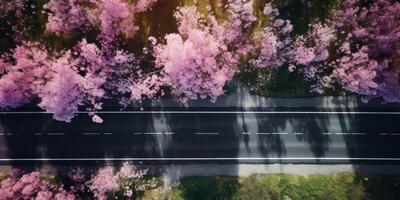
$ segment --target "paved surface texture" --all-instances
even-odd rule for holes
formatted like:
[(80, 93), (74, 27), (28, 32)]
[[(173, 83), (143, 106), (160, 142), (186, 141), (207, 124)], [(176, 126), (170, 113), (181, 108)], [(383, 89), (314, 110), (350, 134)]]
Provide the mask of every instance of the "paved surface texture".
[(400, 162), (400, 112), (328, 111), (291, 111), (250, 112), (230, 111), (218, 112), (214, 111), (144, 112), (108, 112), (100, 113), (104, 120), (103, 124), (93, 124), (84, 112), (80, 114), (70, 124), (53, 121), (50, 113), (11, 113), (3, 112), (0, 116), (0, 161), (4, 163), (15, 162), (28, 163), (118, 161), (125, 160), (142, 161), (152, 163), (164, 163), (168, 162), (179, 163), (320, 163), (346, 164), (351, 163), (384, 163), (391, 164)]

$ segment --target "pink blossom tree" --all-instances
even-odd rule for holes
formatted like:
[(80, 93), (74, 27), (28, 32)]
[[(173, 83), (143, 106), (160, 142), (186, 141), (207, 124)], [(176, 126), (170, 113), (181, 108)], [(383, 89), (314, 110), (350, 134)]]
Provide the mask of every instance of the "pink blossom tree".
[(386, 102), (400, 102), (400, 92), (398, 83), (399, 77), (399, 64), (400, 24), (399, 19), (400, 3), (395, 1), (385, 0), (381, 0), (370, 2), (362, 0), (358, 1), (354, 0), (346, 0), (334, 11), (332, 20), (324, 25), (318, 23), (311, 26), (309, 33), (304, 36), (298, 36), (293, 46), (292, 69), (296, 68), (304, 74), (307, 80), (311, 80), (313, 84), (312, 90), (321, 93), (327, 90), (334, 90), (336, 84), (340, 85), (342, 89), (361, 95), (364, 102), (374, 98), (381, 97)]
[(25, 199), (48, 200), (75, 200), (75, 195), (65, 190), (63, 185), (50, 182), (42, 177), (41, 173), (36, 171), (29, 173), (25, 174), (12, 170), (5, 179), (0, 182), (0, 199), (5, 200)]
[(250, 63), (256, 67), (260, 68), (269, 67), (279, 67), (283, 65), (289, 57), (289, 47), (291, 40), (290, 34), (294, 28), (289, 20), (285, 20), (278, 18), (280, 12), (275, 8), (273, 7), (271, 3), (265, 5), (263, 13), (267, 17), (267, 21), (261, 31), (254, 33), (256, 41), (257, 49), (257, 55), (249, 61)]
[(94, 194), (96, 199), (102, 200), (106, 200), (110, 197), (116, 197), (120, 196), (123, 198), (129, 198), (129, 199), (137, 197), (140, 193), (152, 188), (156, 187), (156, 181), (153, 179), (144, 179), (147, 174), (147, 170), (140, 170), (135, 166), (128, 162), (125, 162), (119, 170), (118, 172), (115, 168), (111, 166), (107, 166), (102, 168), (94, 175), (88, 183), (89, 188)]
[(194, 6), (179, 8), (175, 15), (179, 25), (178, 30), (179, 33), (173, 33), (165, 36), (165, 43), (158, 43), (154, 38), (150, 38), (153, 44), (153, 54), (156, 59), (156, 65), (157, 69), (149, 76), (144, 77), (141, 83), (137, 84), (139, 88), (134, 85), (131, 87), (133, 100), (139, 100), (144, 96), (151, 97), (158, 93), (153, 89), (160, 89), (164, 85), (170, 87), (173, 94), (184, 101), (198, 99), (209, 99), (215, 102), (218, 97), (224, 94), (224, 85), (233, 78), (241, 58), (252, 51), (252, 45), (246, 39), (247, 33), (249, 33), (256, 18), (254, 15), (253, 0), (248, 1), (232, 0), (228, 4), (229, 19), (225, 22), (219, 22), (211, 11), (207, 16), (200, 14)]
[[(78, 111), (80, 106), (90, 106), (86, 109), (89, 110), (94, 122), (102, 122), (101, 118), (94, 113), (102, 108), (102, 99), (111, 98), (128, 94), (134, 78), (138, 76), (138, 69), (133, 54), (119, 48), (119, 37), (123, 35), (132, 36), (138, 28), (134, 25), (134, 13), (149, 10), (157, 1), (139, 1), (136, 5), (123, 0), (87, 0), (82, 1), (72, 0), (50, 0), (44, 7), (48, 12), (48, 22), (46, 26), (47, 31), (52, 32), (59, 36), (69, 34), (74, 31), (97, 28), (101, 31), (98, 37), (99, 43), (88, 43), (84, 38), (72, 49), (59, 52), (49, 52), (39, 43), (26, 42), (18, 47), (10, 54), (5, 54), (0, 61), (1, 74), (0, 83), (0, 108), (15, 108), (30, 102), (35, 99), (40, 99), (39, 106), (49, 112), (54, 113), (54, 119), (70, 122)], [(121, 98), (121, 104), (126, 105), (127, 101)]]
[(28, 103), (36, 97), (41, 94), (44, 87), (48, 80), (52, 79), (52, 69), (51, 71), (53, 60), (48, 55), (47, 51), (40, 45), (36, 43), (27, 42), (27, 43), (17, 46), (11, 54), (4, 54), (0, 61), (1, 72), (0, 85), (0, 107), (5, 108), (15, 108), (27, 103)]
[[(340, 32), (342, 39), (342, 44), (340, 47), (341, 53), (345, 55), (339, 59), (334, 75), (341, 82), (343, 86), (353, 88), (357, 85), (358, 89), (354, 92), (360, 93), (366, 100), (377, 97), (381, 97), (387, 102), (400, 102), (399, 72), (400, 60), (400, 4), (398, 1), (384, 0), (379, 0), (369, 3), (364, 1), (346, 0), (343, 5), (342, 9), (337, 10), (334, 16), (338, 19), (336, 26)], [(350, 67), (348, 60), (360, 60), (354, 66)], [(353, 74), (356, 76), (342, 76), (343, 72)], [(356, 65), (363, 62), (367, 64)]]

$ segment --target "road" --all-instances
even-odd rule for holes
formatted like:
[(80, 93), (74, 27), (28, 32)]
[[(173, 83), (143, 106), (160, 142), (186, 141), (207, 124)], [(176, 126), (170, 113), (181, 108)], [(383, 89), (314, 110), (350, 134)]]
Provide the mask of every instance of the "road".
[(119, 161), (126, 160), (149, 162), (187, 162), (194, 163), (198, 162), (227, 163), (354, 163), (358, 162), (389, 163), (400, 163), (400, 112), (324, 112), (302, 111), (268, 111), (264, 112), (216, 111), (166, 111), (144, 112), (140, 111), (122, 112), (117, 111), (99, 113), (104, 120), (104, 124), (96, 124), (92, 123), (86, 113), (81, 113), (70, 123), (58, 122), (54, 121), (50, 113), (30, 112), (3, 112), (0, 116), (0, 162), (5, 163), (16, 162), (27, 163)]

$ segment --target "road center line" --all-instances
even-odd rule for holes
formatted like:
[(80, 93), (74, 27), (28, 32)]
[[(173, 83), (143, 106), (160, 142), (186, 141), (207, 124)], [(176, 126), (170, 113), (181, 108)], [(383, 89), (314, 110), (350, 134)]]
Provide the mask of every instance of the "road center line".
[(144, 135), (161, 135), (164, 133), (160, 132), (147, 132), (149, 133), (144, 133)]
[(351, 135), (367, 135), (367, 133), (351, 133)]
[(203, 132), (199, 132), (195, 134), (198, 135), (219, 135), (219, 133), (211, 133), (213, 132), (207, 133)]
[(272, 135), (289, 135), (289, 133), (283, 133), (275, 132), (277, 133), (272, 133)]

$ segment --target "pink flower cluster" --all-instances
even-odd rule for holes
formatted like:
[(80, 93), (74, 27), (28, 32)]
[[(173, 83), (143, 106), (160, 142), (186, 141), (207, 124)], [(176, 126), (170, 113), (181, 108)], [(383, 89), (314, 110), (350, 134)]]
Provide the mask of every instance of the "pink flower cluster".
[(55, 33), (58, 35), (69, 33), (74, 30), (77, 30), (83, 28), (88, 28), (93, 25), (91, 25), (91, 21), (88, 16), (90, 14), (84, 5), (85, 3), (89, 4), (94, 3), (94, 0), (89, 0), (85, 1), (79, 0), (68, 0), (64, 1), (56, 0), (51, 0), (44, 5), (44, 9), (48, 10), (47, 15), (48, 13), (48, 22), (46, 25), (46, 29), (51, 32)]
[(396, 1), (386, 0), (369, 1), (361, 0), (345, 0), (334, 12), (332, 22), (327, 25), (323, 25), (319, 23), (312, 25), (308, 34), (304, 36), (298, 36), (293, 45), (292, 69), (300, 66), (299, 71), (303, 73), (306, 79), (313, 82), (312, 90), (321, 93), (328, 89), (335, 89), (334, 84), (338, 83), (344, 90), (361, 95), (364, 101), (374, 98), (381, 97), (387, 102), (400, 102), (399, 76), (400, 68), (399, 56), (400, 52), (400, 3)]
[(159, 0), (141, 0), (134, 5), (129, 3), (128, 1), (120, 0), (51, 0), (43, 6), (48, 12), (48, 22), (46, 25), (47, 30), (58, 35), (69, 33), (74, 30), (79, 30), (81, 29), (86, 30), (90, 28), (97, 27), (99, 28), (101, 32), (100, 36), (104, 43), (114, 41), (119, 34), (124, 33), (128, 36), (132, 36), (138, 29), (134, 24), (134, 16), (135, 12), (143, 12), (150, 9)]
[(295, 39), (293, 46), (293, 59), (295, 64), (308, 66), (314, 62), (318, 63), (319, 62), (326, 61), (329, 57), (329, 53), (328, 49), (330, 45), (336, 38), (335, 31), (332, 27), (318, 23), (314, 24), (310, 27), (310, 32), (305, 36), (300, 36)]
[[(144, 192), (159, 186), (155, 179), (147, 178), (147, 169), (140, 169), (130, 163), (124, 162), (118, 171), (112, 166), (103, 167), (93, 173), (87, 173), (84, 168), (74, 168), (66, 174), (60, 173), (60, 177), (56, 177), (49, 173), (42, 173), (38, 171), (24, 173), (21, 169), (13, 169), (6, 173), (0, 173), (0, 200), (26, 200), (30, 199), (35, 200), (64, 200), (87, 199), (107, 200), (108, 199), (135, 199)], [(65, 181), (67, 188), (61, 183), (56, 181)]]
[(160, 0), (138, 0), (138, 1), (135, 6), (135, 10), (138, 12), (144, 12), (152, 9), (152, 7)]
[(17, 46), (11, 54), (4, 54), (0, 60), (0, 107), (5, 108), (15, 108), (31, 101), (34, 97), (43, 95), (43, 88), (47, 81), (52, 78), (51, 68), (54, 60), (48, 56), (48, 52), (40, 45), (36, 43), (27, 42), (27, 43)]
[[(129, 88), (133, 83), (132, 79), (137, 75), (134, 55), (119, 49), (118, 38), (121, 33), (132, 35), (138, 29), (133, 23), (133, 15), (136, 8), (132, 5), (125, 1), (119, 0), (108, 1), (104, 0), (70, 0), (66, 1), (60, 0), (51, 0), (43, 7), (48, 10), (49, 19), (46, 26), (48, 31), (53, 32), (60, 36), (76, 30), (85, 30), (92, 27), (99, 27), (100, 33), (98, 37), (100, 45), (89, 43), (84, 39), (76, 45), (73, 49), (60, 52), (47, 52), (42, 44), (26, 42), (18, 46), (13, 52), (4, 54), (0, 60), (0, 108), (15, 108), (30, 102), (35, 99), (40, 99), (39, 106), (47, 111), (54, 113), (54, 119), (70, 122), (81, 105), (90, 105), (89, 110), (94, 122), (102, 123), (102, 119), (93, 113), (97, 110), (102, 109), (102, 99), (109, 98), (130, 92)], [(156, 1), (147, 2), (141, 2), (140, 6), (152, 6)], [(121, 98), (121, 104), (126, 105), (126, 101)]]
[[(139, 30), (135, 23), (135, 14), (150, 10), (158, 0), (49, 0), (44, 7), (48, 16), (46, 30), (61, 37), (79, 34), (80, 40), (70, 49), (65, 49), (57, 52), (50, 48), (45, 48), (45, 42), (29, 42), (15, 39), (16, 48), (0, 56), (0, 107), (4, 109), (12, 109), (37, 100), (40, 108), (53, 113), (55, 119), (70, 122), (80, 108), (85, 107), (94, 121), (100, 124), (103, 120), (95, 112), (102, 109), (105, 98), (119, 101), (122, 106), (126, 106), (132, 101), (140, 101), (144, 98), (154, 99), (170, 93), (183, 101), (198, 99), (209, 99), (215, 102), (218, 97), (224, 94), (224, 88), (236, 75), (250, 71), (262, 71), (266, 67), (270, 71), (281, 66), (288, 66), (289, 72), (297, 71), (304, 75), (304, 79), (311, 82), (311, 91), (320, 93), (340, 89), (361, 95), (364, 100), (380, 97), (387, 102), (400, 102), (400, 3), (394, 0), (345, 0), (336, 7), (331, 18), (324, 23), (319, 22), (309, 25), (309, 30), (306, 34), (293, 37), (293, 27), (290, 21), (280, 18), (278, 10), (270, 3), (266, 4), (262, 14), (257, 19), (258, 4), (253, 0), (228, 0), (223, 10), (229, 16), (220, 20), (210, 9), (206, 15), (200, 14), (194, 6), (179, 8), (175, 15), (178, 26), (177, 32), (168, 34), (162, 39), (149, 38), (151, 44), (140, 53), (134, 54), (121, 48), (127, 44), (123, 37), (131, 37)], [(21, 7), (28, 7), (19, 1), (15, 5), (6, 2), (1, 9), (0, 18)], [(255, 80), (256, 84), (263, 84), (271, 75), (260, 73), (261, 81)], [(94, 32), (98, 34), (96, 43), (88, 36)], [(9, 30), (21, 39), (24, 34)], [(14, 26), (14, 31), (23, 27), (23, 23)]]
[[(340, 49), (344, 49), (344, 56), (340, 58), (336, 71), (342, 69), (348, 69), (348, 64), (349, 56), (356, 60), (360, 59), (369, 64), (358, 65), (345, 72), (348, 73), (357, 74), (358, 80), (358, 91), (363, 95), (365, 100), (376, 97), (381, 97), (387, 102), (400, 102), (400, 91), (399, 87), (400, 75), (400, 2), (388, 0), (379, 0), (368, 3), (365, 1), (346, 0), (343, 5), (343, 8), (335, 13), (335, 17), (338, 19), (337, 23), (337, 27), (341, 32), (343, 39), (343, 44)], [(356, 87), (350, 84), (352, 76), (336, 76), (342, 82), (344, 87)], [(359, 57), (362, 51), (367, 55)], [(340, 70), (339, 72), (335, 74), (340, 74)]]
[[(167, 86), (171, 87), (173, 94), (184, 101), (198, 99), (210, 99), (215, 102), (218, 96), (224, 95), (224, 87), (227, 82), (231, 80), (236, 72), (241, 57), (251, 52), (253, 48), (246, 38), (246, 33), (249, 33), (253, 24), (256, 20), (253, 8), (254, 4), (252, 0), (248, 1), (234, 0), (228, 2), (229, 21), (222, 23), (218, 22), (216, 18), (211, 11), (206, 17), (197, 12), (196, 7), (183, 7), (179, 9), (175, 16), (179, 24), (179, 33), (168, 34), (165, 38), (165, 43), (158, 43), (153, 39), (153, 49), (156, 60), (156, 67), (160, 69), (159, 75), (144, 79), (148, 84), (142, 86), (150, 86), (154, 88), (159, 88), (161, 87), (153, 82), (162, 82)], [(142, 96), (140, 92), (145, 95), (150, 96), (155, 94), (144, 88), (133, 92), (135, 100)]]
[(88, 183), (90, 189), (94, 194), (95, 198), (101, 200), (106, 200), (109, 196), (114, 196), (118, 193), (120, 193), (126, 198), (132, 198), (139, 193), (155, 187), (156, 184), (154, 179), (146, 180), (144, 179), (147, 173), (147, 170), (140, 170), (135, 166), (125, 161), (119, 171), (116, 172), (114, 167), (110, 166), (105, 167), (100, 169), (92, 178)]
[(63, 185), (52, 183), (42, 177), (41, 172), (33, 172), (25, 174), (20, 173), (13, 170), (7, 177), (0, 182), (0, 199), (5, 200), (25, 199), (46, 200), (75, 200), (75, 195), (69, 192), (64, 189)]
[(21, 16), (22, 15), (22, 11), (24, 6), (24, 0), (16, 0), (12, 1), (4, 0), (0, 0), (1, 9), (0, 10), (0, 19), (4, 17), (8, 14), (12, 12), (16, 12), (17, 16)]
[[(232, 78), (234, 71), (233, 67), (234, 63), (233, 56), (226, 51), (227, 47), (213, 36), (209, 31), (198, 29), (190, 29), (187, 35), (183, 35), (188, 38), (185, 41), (180, 34), (170, 34), (165, 37), (166, 41), (166, 45), (158, 45), (155, 50), (156, 61), (159, 66), (163, 68), (164, 78), (164, 82), (172, 87), (173, 93), (177, 96), (186, 99), (210, 98), (215, 101), (217, 97), (224, 93), (223, 88), (226, 82)], [(183, 9), (180, 11), (188, 11)]]
[[(296, 38), (292, 45), (291, 57), (289, 67), (289, 71), (292, 72), (297, 68), (303, 74), (306, 80), (312, 83), (310, 90), (313, 92), (324, 93), (326, 89), (331, 89), (333, 86), (332, 76), (326, 74), (328, 66), (328, 59), (330, 55), (329, 50), (331, 44), (335, 41), (336, 37), (336, 30), (328, 24), (317, 23), (310, 26), (309, 32), (305, 35), (301, 35)], [(300, 66), (302, 67), (295, 67)]]
[(369, 58), (368, 53), (368, 47), (364, 46), (359, 52), (355, 52), (350, 55), (345, 56), (340, 59), (337, 68), (333, 72), (333, 77), (335, 77), (343, 87), (346, 90), (362, 95), (368, 96), (372, 96), (376, 95), (376, 89), (378, 88), (378, 84), (375, 81), (377, 75), (376, 70), (380, 67), (376, 61)]
[(257, 57), (250, 60), (251, 64), (258, 68), (271, 67), (278, 67), (283, 65), (289, 57), (290, 53), (289, 46), (291, 41), (290, 34), (292, 32), (293, 28), (290, 21), (277, 18), (280, 12), (269, 3), (264, 6), (264, 14), (267, 18), (270, 24), (263, 28), (262, 31), (256, 33), (257, 40), (260, 40), (260, 45), (258, 49), (259, 53)]

